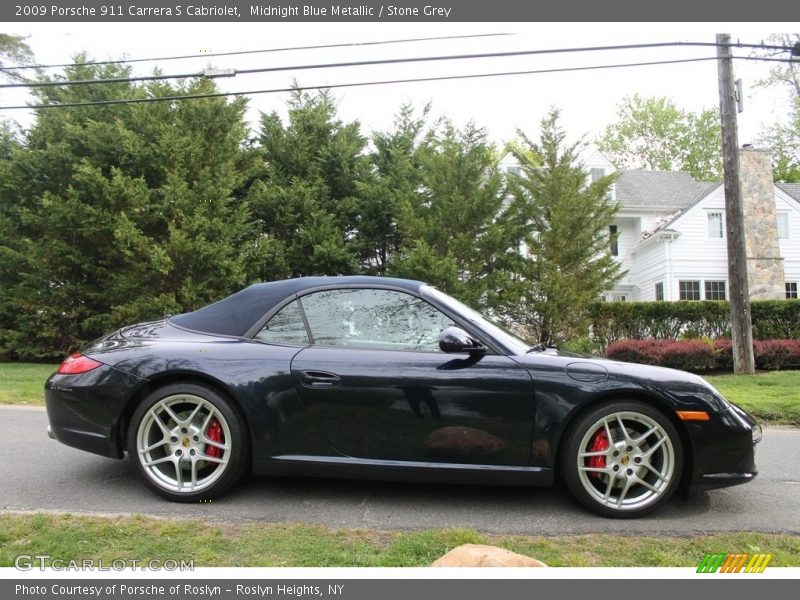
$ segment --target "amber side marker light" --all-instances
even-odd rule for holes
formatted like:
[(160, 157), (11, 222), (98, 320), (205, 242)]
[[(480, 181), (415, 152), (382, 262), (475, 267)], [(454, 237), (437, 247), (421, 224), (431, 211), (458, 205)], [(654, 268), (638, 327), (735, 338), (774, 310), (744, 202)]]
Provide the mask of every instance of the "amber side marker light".
[(706, 421), (710, 419), (709, 414), (704, 411), (676, 411), (677, 416), (682, 420), (687, 421)]
[(85, 373), (102, 366), (102, 363), (87, 357), (77, 352), (75, 352), (65, 359), (57, 369), (57, 373), (62, 374), (80, 374)]

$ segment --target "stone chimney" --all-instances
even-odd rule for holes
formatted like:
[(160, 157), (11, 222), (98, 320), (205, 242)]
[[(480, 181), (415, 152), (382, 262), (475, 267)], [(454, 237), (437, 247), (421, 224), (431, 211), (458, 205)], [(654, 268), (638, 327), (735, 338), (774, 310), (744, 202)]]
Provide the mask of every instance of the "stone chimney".
[(751, 300), (785, 299), (785, 279), (784, 264), (780, 252), (770, 154), (766, 151), (744, 146), (740, 151), (740, 180), (746, 242), (749, 288)]

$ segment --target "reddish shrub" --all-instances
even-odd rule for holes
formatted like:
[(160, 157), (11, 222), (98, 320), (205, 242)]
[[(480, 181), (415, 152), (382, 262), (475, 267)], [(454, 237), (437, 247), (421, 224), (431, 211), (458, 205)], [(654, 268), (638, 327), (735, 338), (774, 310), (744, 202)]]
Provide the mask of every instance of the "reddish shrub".
[(733, 370), (733, 358), (732, 341), (726, 338), (714, 340), (715, 362), (715, 368), (725, 370)]
[[(699, 340), (683, 340), (679, 341), (650, 339), (643, 340), (627, 340), (610, 344), (606, 351), (606, 356), (615, 360), (662, 366), (693, 371), (716, 369), (731, 370), (733, 366), (732, 344), (730, 339), (717, 339), (712, 345)], [(788, 367), (800, 367), (800, 339), (755, 340), (754, 347), (756, 367), (763, 370), (775, 370)]]
[(715, 351), (710, 345), (698, 340), (681, 340), (683, 341), (647, 339), (645, 340), (627, 340), (610, 344), (606, 351), (606, 356), (615, 360), (662, 366), (686, 370), (707, 370), (715, 367)]
[(754, 341), (754, 349), (756, 368), (767, 370), (777, 370), (789, 366), (800, 366), (800, 340), (775, 339), (773, 340), (758, 340)]
[(712, 369), (715, 365), (715, 355), (714, 350), (710, 345), (699, 340), (687, 340), (685, 341), (666, 341), (660, 349), (660, 356), (659, 365), (683, 370), (700, 371)]
[(612, 359), (626, 362), (630, 362), (653, 365), (658, 364), (658, 354), (655, 349), (661, 341), (660, 340), (646, 339), (642, 340), (636, 339), (631, 339), (612, 343), (606, 349), (606, 356)]

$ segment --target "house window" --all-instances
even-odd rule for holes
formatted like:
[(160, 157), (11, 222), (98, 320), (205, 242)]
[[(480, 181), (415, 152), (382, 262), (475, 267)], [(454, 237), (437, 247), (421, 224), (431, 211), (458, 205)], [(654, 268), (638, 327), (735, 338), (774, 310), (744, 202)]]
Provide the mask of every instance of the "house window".
[(523, 171), (521, 167), (517, 166), (511, 166), (513, 167), (508, 167), (507, 172), (510, 175), (522, 177), (523, 175)]
[(726, 300), (725, 285), (725, 281), (705, 281), (705, 300)]
[(679, 300), (695, 300), (699, 301), (701, 299), (700, 294), (700, 281), (679, 281)]
[(626, 300), (626, 295), (618, 294), (614, 294), (613, 299), (614, 301), (625, 302)]
[(590, 171), (591, 181), (593, 182), (605, 176), (605, 170), (602, 168), (591, 168)]
[(612, 256), (619, 256), (618, 241), (618, 225), (609, 225), (610, 252)]
[(721, 212), (708, 212), (708, 232), (709, 238), (715, 239), (719, 239), (723, 238), (723, 216)]
[(778, 239), (789, 239), (789, 213), (777, 213), (777, 221)]
[[(590, 174), (590, 178), (591, 184), (606, 176), (606, 172), (604, 168), (592, 168), (589, 170)], [(613, 197), (613, 184), (608, 187), (609, 188), (605, 197), (606, 201), (611, 201)]]
[(786, 299), (798, 299), (798, 282), (786, 282), (785, 286), (786, 294)]
[(658, 301), (663, 301), (664, 299), (664, 286), (663, 282), (659, 282), (655, 284), (655, 300)]

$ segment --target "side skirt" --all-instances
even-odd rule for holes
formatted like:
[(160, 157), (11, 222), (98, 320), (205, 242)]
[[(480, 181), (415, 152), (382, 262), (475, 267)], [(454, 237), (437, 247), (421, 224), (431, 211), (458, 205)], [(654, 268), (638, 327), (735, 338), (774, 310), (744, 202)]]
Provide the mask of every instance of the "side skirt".
[(387, 481), (403, 481), (429, 483), (456, 483), (476, 485), (505, 485), (548, 486), (553, 484), (554, 476), (552, 469), (539, 467), (519, 467), (450, 463), (436, 463), (362, 459), (350, 457), (335, 457), (292, 455), (280, 455), (273, 458), (254, 467), (254, 475), (291, 475), (295, 476), (378, 480)]

